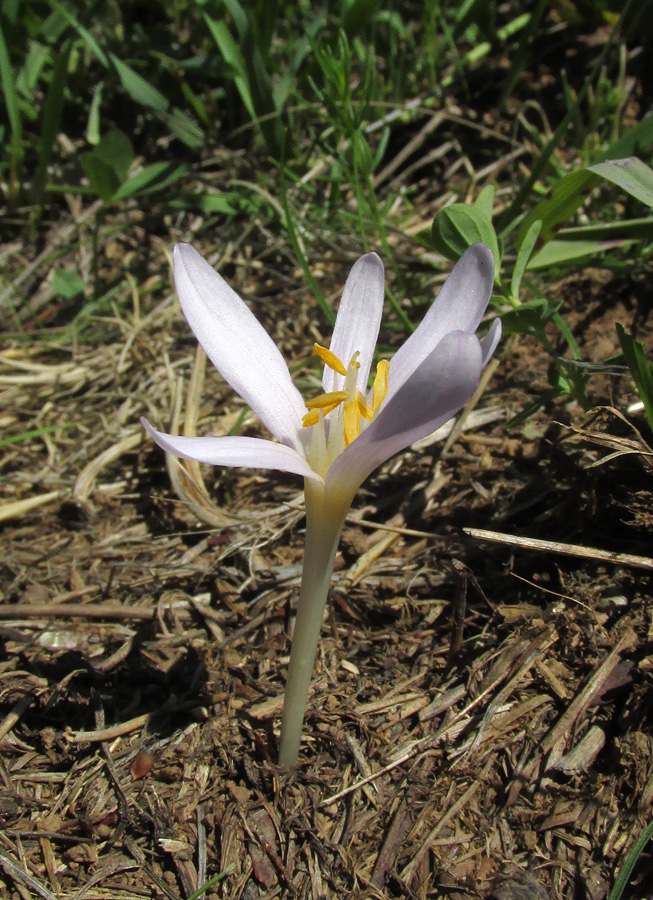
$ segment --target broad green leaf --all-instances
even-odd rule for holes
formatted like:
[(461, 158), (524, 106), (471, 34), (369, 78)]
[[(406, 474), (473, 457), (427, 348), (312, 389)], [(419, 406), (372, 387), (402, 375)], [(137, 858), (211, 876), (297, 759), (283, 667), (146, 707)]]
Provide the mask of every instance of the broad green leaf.
[(437, 214), (433, 223), (432, 234), (432, 243), (435, 249), (449, 259), (454, 260), (459, 259), (466, 249), (474, 243), (481, 242), (487, 245), (492, 251), (495, 261), (497, 273), (501, 262), (497, 238), (491, 221), (475, 206), (461, 203), (456, 203), (442, 210)]
[(544, 243), (549, 240), (553, 233), (556, 225), (569, 219), (577, 210), (598, 180), (597, 176), (585, 169), (581, 169), (568, 174), (555, 183), (549, 196), (538, 203), (532, 211), (525, 218), (520, 229), (520, 238), (525, 235), (535, 221), (542, 221), (540, 240)]
[(627, 193), (648, 206), (653, 208), (653, 170), (637, 157), (629, 157), (622, 159), (605, 161), (589, 167), (589, 171), (619, 186)]
[(495, 185), (488, 185), (482, 189), (475, 201), (474, 205), (488, 221), (492, 222), (493, 205), (495, 190)]
[(588, 239), (584, 240), (556, 238), (548, 243), (537, 253), (531, 258), (527, 267), (530, 271), (573, 262), (590, 257), (595, 257), (608, 250), (624, 246), (634, 241), (632, 239), (594, 240)]
[(80, 164), (89, 181), (91, 188), (96, 195), (106, 203), (110, 203), (120, 184), (114, 168), (93, 152), (83, 153), (80, 158)]
[(125, 133), (115, 129), (103, 137), (93, 151), (84, 154), (80, 157), (80, 162), (94, 192), (106, 203), (110, 202), (127, 177), (133, 158), (133, 150), (131, 142)]
[(554, 186), (549, 197), (539, 202), (526, 217), (521, 225), (520, 234), (524, 235), (536, 220), (542, 220), (541, 242), (546, 242), (550, 239), (558, 225), (570, 219), (601, 179), (608, 180), (648, 206), (653, 206), (653, 171), (636, 157), (629, 157), (621, 160), (609, 160), (570, 173), (559, 180)]
[(114, 54), (110, 52), (109, 56), (115, 68), (122, 85), (129, 95), (138, 103), (161, 112), (166, 111), (170, 102), (159, 90), (154, 87)]
[(501, 316), (503, 334), (529, 334), (538, 336), (542, 334), (546, 326), (562, 305), (563, 300), (553, 301), (546, 299), (537, 299), (523, 303), (519, 308), (505, 313)]
[(126, 179), (134, 157), (133, 145), (125, 133), (117, 129), (107, 133), (100, 141), (93, 151), (94, 155), (102, 160), (113, 169), (121, 185)]
[(56, 295), (64, 297), (66, 299), (71, 299), (83, 293), (85, 289), (85, 282), (77, 272), (59, 269), (54, 272), (51, 283), (52, 290)]
[(618, 159), (638, 154), (648, 157), (653, 149), (653, 113), (649, 113), (636, 125), (629, 129), (613, 144), (602, 154), (598, 162), (608, 159)]

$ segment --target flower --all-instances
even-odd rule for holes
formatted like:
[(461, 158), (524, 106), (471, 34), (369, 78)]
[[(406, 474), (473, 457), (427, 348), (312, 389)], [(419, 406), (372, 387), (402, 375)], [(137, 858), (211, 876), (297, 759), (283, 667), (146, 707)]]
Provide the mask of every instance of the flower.
[(246, 304), (190, 245), (178, 244), (174, 252), (174, 279), (184, 315), (206, 353), (228, 383), (256, 413), (276, 441), (242, 436), (192, 437), (162, 434), (143, 419), (143, 424), (155, 441), (168, 453), (207, 464), (276, 469), (304, 476), (307, 519), (305, 559), (282, 718), (280, 764), (292, 765), (297, 761), (304, 711), (340, 532), (355, 493), (367, 476), (387, 459), (436, 430), (458, 412), (475, 390), (483, 368), (495, 351), (502, 330), (497, 318), (482, 341), (475, 334), (492, 292), (494, 263), (491, 251), (484, 244), (474, 244), (462, 255), (423, 320), (390, 360), (379, 361), (371, 388), (368, 384), (384, 302), (384, 268), (375, 252), (361, 257), (354, 265), (345, 285), (329, 349), (316, 344), (314, 350), (324, 363), (321, 395), (304, 402), (278, 349)]
[(210, 265), (190, 245), (178, 244), (174, 251), (174, 277), (179, 300), (187, 320), (209, 358), (232, 388), (245, 400), (277, 441), (242, 436), (188, 437), (165, 434), (144, 423), (154, 440), (169, 454), (214, 465), (275, 469), (296, 473), (323, 486), (326, 492), (351, 497), (369, 474), (390, 457), (439, 428), (461, 408), (477, 386), (482, 368), (495, 350), (502, 331), (496, 319), (482, 342), (474, 335), (487, 306), (493, 283), (493, 259), (490, 250), (480, 243), (469, 248), (456, 265), (423, 320), (390, 361), (378, 365), (372, 389), (367, 386), (382, 313), (384, 294), (384, 268), (375, 252), (363, 256), (354, 264), (344, 289), (329, 350), (315, 346), (324, 363), (323, 396), (304, 402), (277, 347), (247, 306)]

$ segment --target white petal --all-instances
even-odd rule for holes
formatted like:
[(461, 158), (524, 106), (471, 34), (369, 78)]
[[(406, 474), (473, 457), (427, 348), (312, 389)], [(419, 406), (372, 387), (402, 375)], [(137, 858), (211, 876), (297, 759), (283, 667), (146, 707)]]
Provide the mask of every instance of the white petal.
[[(347, 279), (339, 306), (331, 342), (329, 348), (347, 368), (355, 352), (359, 351), (358, 361), (360, 365), (356, 386), (363, 392), (367, 392), (367, 382), (372, 362), (382, 316), (384, 296), (384, 266), (377, 253), (369, 253), (360, 258), (353, 266)], [(343, 390), (344, 378), (325, 366), (323, 378), (323, 388), (325, 392)]]
[(327, 474), (327, 489), (350, 491), (358, 487), (367, 476), (387, 459), (434, 431), (454, 416), (466, 402), (477, 386), (482, 368), (482, 352), (480, 342), (475, 335), (457, 331), (445, 336), (437, 347), (410, 376), (390, 400), (385, 402), (377, 417), (360, 436), (334, 461)]
[(484, 368), (493, 354), (500, 340), (502, 332), (502, 325), (501, 321), (498, 317), (492, 323), (488, 332), (481, 341), (483, 364)]
[(454, 331), (475, 332), (487, 307), (492, 292), (494, 265), (492, 253), (484, 244), (477, 243), (468, 248), (452, 270), (436, 298), (416, 330), (399, 349), (390, 362), (388, 397), (392, 396), (441, 341), (446, 334)]
[(243, 301), (214, 269), (189, 244), (177, 244), (174, 251), (174, 277), (179, 300), (185, 316), (195, 335), (214, 365), (235, 391), (244, 399), (273, 435), (283, 442), (300, 450), (301, 444), (298, 437), (305, 408), (301, 395), (293, 383), (285, 362), (274, 342)]
[(210, 437), (190, 437), (171, 435), (157, 431), (143, 418), (142, 424), (159, 446), (168, 453), (179, 457), (213, 465), (253, 468), (274, 469), (293, 473), (322, 482), (322, 479), (310, 467), (302, 455), (290, 447), (267, 440), (240, 436)]

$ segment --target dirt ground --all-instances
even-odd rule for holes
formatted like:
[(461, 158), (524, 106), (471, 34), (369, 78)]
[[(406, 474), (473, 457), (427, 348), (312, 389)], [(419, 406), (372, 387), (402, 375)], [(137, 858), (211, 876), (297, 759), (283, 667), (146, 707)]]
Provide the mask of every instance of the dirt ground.
[[(298, 769), (284, 772), (275, 766), (280, 708), (302, 558), (303, 526), (301, 484), (278, 473), (181, 468), (145, 438), (137, 419), (143, 414), (164, 427), (185, 422), (200, 433), (225, 433), (241, 421), (242, 406), (209, 365), (206, 372), (169, 287), (169, 273), (161, 252), (145, 303), (96, 317), (97, 342), (54, 346), (38, 334), (29, 342), (7, 341), (0, 357), (3, 432), (42, 431), (3, 449), (0, 634), (0, 898), (106, 899), (186, 898), (220, 872), (207, 898), (494, 898), (501, 900), (606, 899), (623, 859), (649, 820), (653, 795), (651, 548), (652, 456), (632, 425), (646, 433), (643, 419), (625, 413), (635, 398), (632, 382), (620, 370), (599, 371), (589, 383), (592, 402), (609, 408), (587, 419), (576, 403), (561, 401), (514, 429), (504, 424), (546, 387), (549, 361), (537, 344), (523, 337), (503, 340), (488, 385), (458, 437), (427, 443), (389, 462), (363, 486), (342, 537)], [(639, 340), (651, 340), (650, 285), (587, 270), (556, 285), (588, 361), (604, 359), (618, 349), (613, 323), (636, 324)], [(303, 281), (282, 259), (269, 277), (237, 248), (223, 271), (274, 334), (291, 364), (306, 360), (311, 332), (329, 340), (326, 325), (318, 325)], [(641, 855), (628, 898), (653, 897), (653, 853)], [(336, 295), (350, 262), (341, 256), (325, 269), (326, 295)], [(245, 413), (244, 432), (261, 434), (255, 417)], [(485, 529), (499, 534), (480, 540), (463, 529)], [(303, 369), (297, 383), (309, 387), (313, 372)], [(38, 506), (9, 506), (48, 495)]]

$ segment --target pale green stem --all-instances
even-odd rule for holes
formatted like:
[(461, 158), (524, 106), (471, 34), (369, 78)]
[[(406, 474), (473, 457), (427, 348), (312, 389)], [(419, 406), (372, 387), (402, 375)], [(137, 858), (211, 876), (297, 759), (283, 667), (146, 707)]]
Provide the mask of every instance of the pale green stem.
[(305, 491), (307, 520), (304, 563), (283, 708), (279, 762), (280, 766), (293, 766), (297, 762), (304, 716), (328, 593), (341, 530), (350, 505), (351, 498), (325, 496), (323, 486), (306, 478)]

